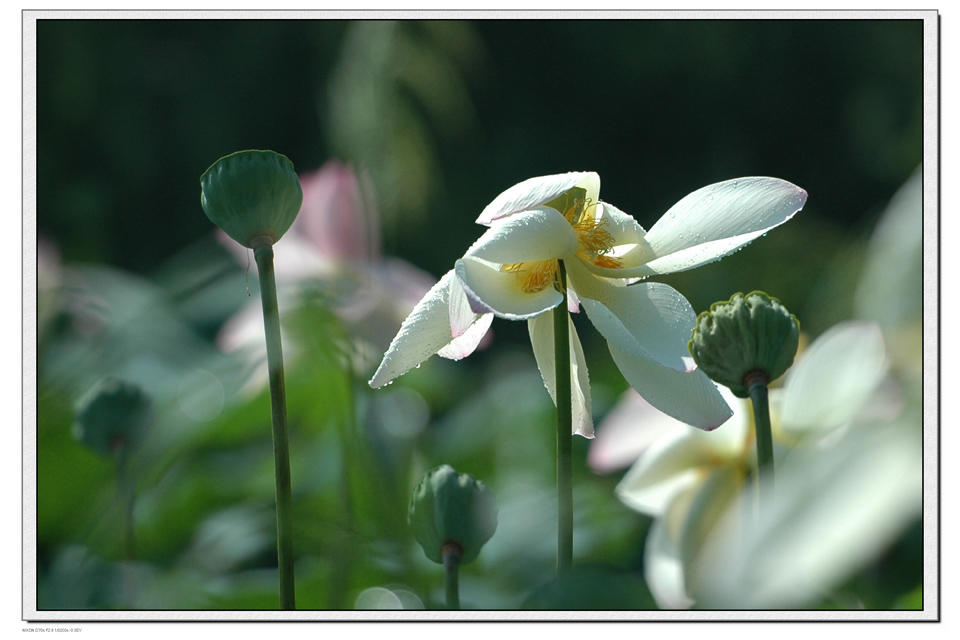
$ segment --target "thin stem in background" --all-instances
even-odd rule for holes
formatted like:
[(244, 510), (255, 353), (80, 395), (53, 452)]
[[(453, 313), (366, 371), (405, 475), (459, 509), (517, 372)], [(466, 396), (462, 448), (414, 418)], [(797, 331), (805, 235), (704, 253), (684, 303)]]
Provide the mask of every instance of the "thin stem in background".
[(286, 610), (296, 609), (294, 583), (294, 563), (291, 512), (291, 481), (284, 376), (279, 317), (272, 246), (260, 244), (254, 251), (259, 273), (266, 340), (270, 390), (275, 464), (280, 608)]
[(573, 538), (572, 442), (572, 412), (571, 373), (569, 339), (569, 318), (564, 263), (559, 261), (559, 283), (563, 298), (562, 302), (553, 310), (555, 351), (557, 424), (557, 479), (558, 501), (558, 551), (557, 570), (558, 576), (568, 573), (572, 566)]
[(134, 516), (133, 512), (134, 506), (135, 486), (128, 469), (128, 455), (125, 447), (117, 454), (117, 471), (118, 491), (124, 512), (124, 558), (130, 562), (136, 558), (135, 549)]
[(448, 543), (443, 546), (442, 552), (447, 608), (453, 610), (460, 610), (458, 579), (458, 575), (462, 551), (458, 545), (454, 543)]

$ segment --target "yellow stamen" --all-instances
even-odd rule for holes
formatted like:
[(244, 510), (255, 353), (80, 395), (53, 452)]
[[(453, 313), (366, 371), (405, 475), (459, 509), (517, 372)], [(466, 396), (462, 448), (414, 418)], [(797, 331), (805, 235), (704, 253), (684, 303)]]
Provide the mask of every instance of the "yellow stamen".
[[(578, 250), (575, 256), (602, 268), (616, 269), (621, 267), (621, 259), (607, 255), (613, 247), (614, 239), (607, 229), (608, 223), (607, 219), (598, 219), (595, 213), (596, 203), (576, 195), (576, 191), (584, 193), (583, 189), (572, 189), (548, 204), (557, 208), (572, 226), (578, 238)], [(522, 291), (526, 293), (538, 293), (554, 283), (558, 269), (558, 260), (546, 260), (502, 265), (501, 271), (515, 273), (520, 278)]]
[(521, 281), (521, 290), (526, 293), (536, 293), (541, 291), (553, 284), (558, 266), (557, 260), (547, 260), (503, 265), (501, 271), (516, 273)]

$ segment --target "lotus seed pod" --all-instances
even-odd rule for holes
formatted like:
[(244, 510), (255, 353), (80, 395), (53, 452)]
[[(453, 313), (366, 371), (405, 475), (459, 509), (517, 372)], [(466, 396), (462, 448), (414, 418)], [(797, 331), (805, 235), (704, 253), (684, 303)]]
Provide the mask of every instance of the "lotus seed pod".
[(302, 189), (292, 163), (288, 158), (272, 151), (248, 150), (234, 153), (219, 159), (201, 177), (201, 204), (208, 218), (232, 238), (245, 247), (271, 246), (277, 242), (294, 222), (302, 203)]
[(466, 474), (458, 474), (450, 465), (443, 465), (425, 474), (415, 489), (409, 507), (408, 520), (417, 542), (422, 546), (427, 557), (438, 564), (443, 564), (443, 548), (449, 544), (459, 545), (461, 551), (460, 564), (466, 564), (477, 558), (483, 545), (491, 538), (497, 527), (496, 498), (483, 483)]
[(150, 398), (139, 386), (112, 378), (103, 378), (77, 404), (74, 432), (77, 439), (101, 454), (108, 456), (132, 449), (139, 445), (152, 421), (152, 404)]
[(688, 348), (699, 368), (714, 381), (730, 388), (736, 396), (743, 398), (749, 397), (749, 384), (744, 380), (751, 374), (764, 374), (767, 384), (782, 376), (792, 364), (799, 345), (799, 321), (776, 300), (759, 290), (745, 296), (738, 292), (727, 302), (713, 303), (709, 311), (699, 314)]

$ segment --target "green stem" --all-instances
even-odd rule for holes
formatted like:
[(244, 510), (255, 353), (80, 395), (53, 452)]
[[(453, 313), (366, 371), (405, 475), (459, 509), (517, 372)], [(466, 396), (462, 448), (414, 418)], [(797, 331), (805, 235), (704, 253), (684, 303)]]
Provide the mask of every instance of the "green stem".
[(126, 560), (131, 561), (135, 559), (135, 540), (133, 511), (135, 490), (133, 482), (128, 473), (128, 456), (125, 448), (118, 453), (117, 460), (117, 468), (118, 490), (124, 511), (124, 555)]
[(448, 543), (443, 546), (442, 551), (447, 608), (453, 610), (460, 610), (458, 579), (458, 573), (462, 551), (458, 544), (452, 543)]
[(275, 464), (280, 608), (286, 610), (295, 610), (293, 539), (291, 515), (291, 481), (282, 349), (281, 344), (280, 327), (272, 246), (260, 244), (254, 251), (259, 273), (266, 340), (270, 390)]
[(769, 410), (767, 376), (761, 372), (757, 372), (748, 375), (745, 381), (749, 390), (753, 408), (756, 436), (761, 510), (768, 506), (773, 498), (774, 488), (774, 464), (772, 434)]
[(558, 576), (568, 573), (572, 567), (573, 533), (572, 443), (572, 408), (571, 375), (569, 340), (569, 314), (567, 308), (567, 298), (564, 263), (559, 261), (559, 281), (564, 300), (553, 310), (554, 327), (557, 421), (557, 479), (558, 501), (558, 551), (557, 570)]

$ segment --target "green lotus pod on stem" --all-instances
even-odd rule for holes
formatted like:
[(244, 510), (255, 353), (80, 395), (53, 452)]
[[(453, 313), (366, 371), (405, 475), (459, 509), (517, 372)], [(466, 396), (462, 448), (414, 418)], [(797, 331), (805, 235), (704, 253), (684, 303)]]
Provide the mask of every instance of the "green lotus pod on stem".
[(248, 150), (237, 152), (219, 159), (201, 177), (201, 204), (208, 218), (237, 242), (250, 249), (262, 244), (274, 245), (291, 226), (300, 210), (303, 197), (300, 183), (291, 161), (286, 157), (273, 151)]
[(415, 488), (409, 505), (408, 520), (415, 538), (429, 559), (444, 566), (448, 608), (459, 609), (458, 582), (458, 566), (472, 562), (477, 558), (483, 545), (491, 538), (497, 527), (496, 499), (483, 482), (478, 481), (468, 474), (459, 474), (449, 465), (443, 465), (426, 473)]
[(753, 405), (760, 479), (761, 502), (767, 503), (772, 499), (773, 485), (773, 449), (768, 400), (768, 384), (784, 374), (792, 364), (799, 345), (799, 321), (777, 300), (758, 290), (745, 295), (740, 293), (734, 294), (729, 301), (713, 303), (709, 311), (699, 314), (688, 348), (698, 367), (713, 380), (730, 388), (737, 397), (750, 398)]
[(713, 303), (709, 311), (700, 314), (688, 346), (691, 354), (700, 369), (713, 380), (730, 388), (737, 397), (746, 398), (750, 395), (746, 380), (749, 375), (763, 374), (768, 384), (783, 375), (792, 364), (799, 344), (799, 321), (777, 300), (760, 291), (755, 291), (745, 296), (740, 293), (734, 294), (729, 301)]
[(124, 552), (128, 560), (134, 559), (135, 553), (133, 512), (135, 493), (135, 485), (128, 473), (128, 463), (131, 452), (141, 444), (154, 418), (151, 398), (138, 385), (108, 377), (102, 379), (77, 402), (75, 413), (74, 434), (79, 441), (105, 456), (115, 457), (117, 464), (117, 480), (119, 493), (124, 509)]
[(79, 441), (105, 456), (124, 455), (141, 443), (153, 419), (152, 403), (149, 397), (138, 385), (108, 377), (100, 380), (77, 402), (75, 416), (74, 433)]
[(271, 151), (250, 150), (235, 153), (219, 159), (201, 176), (201, 204), (208, 218), (240, 244), (254, 250), (260, 281), (269, 374), (276, 484), (278, 547), (279, 592), (281, 609), (295, 609), (294, 564), (291, 507), (292, 499), (282, 347), (275, 275), (273, 246), (292, 225), (302, 205), (302, 189), (292, 164), (286, 157)]

